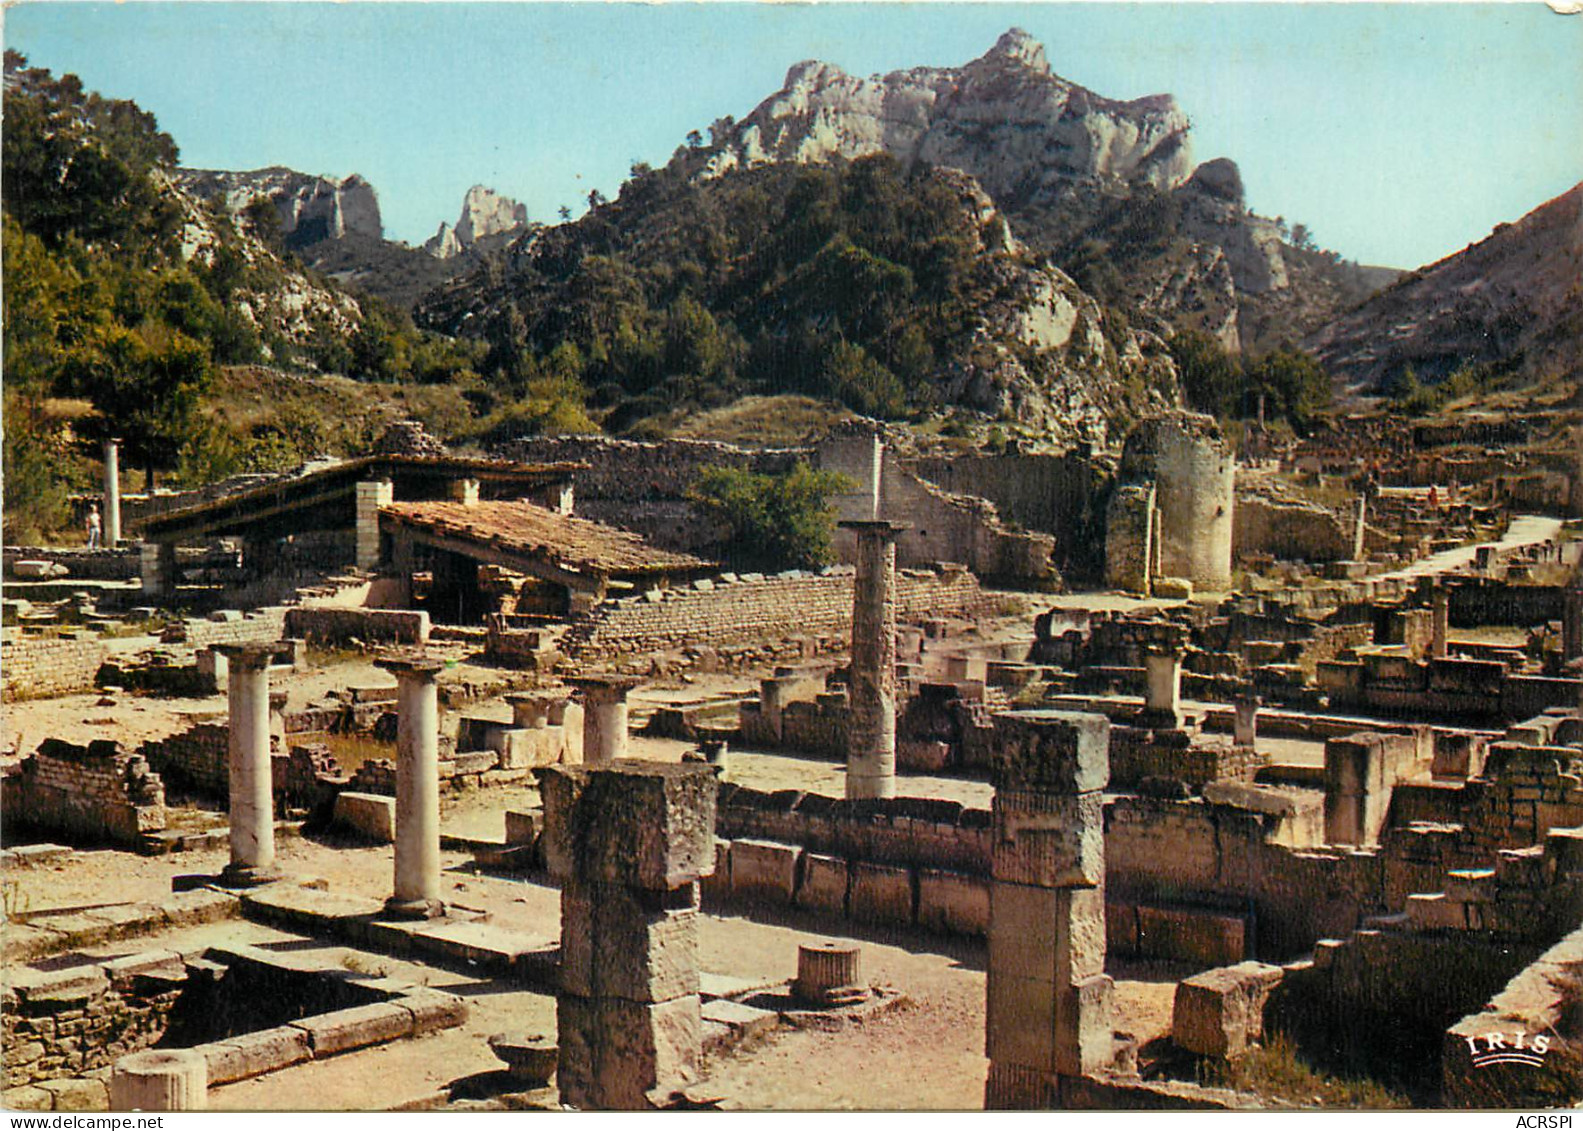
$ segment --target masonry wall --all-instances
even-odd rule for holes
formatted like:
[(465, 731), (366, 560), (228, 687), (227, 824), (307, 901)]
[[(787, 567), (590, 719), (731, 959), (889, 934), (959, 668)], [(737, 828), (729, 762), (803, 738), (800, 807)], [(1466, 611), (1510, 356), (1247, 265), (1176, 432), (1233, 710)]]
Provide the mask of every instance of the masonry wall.
[(428, 613), (424, 611), (320, 607), (297, 607), (285, 611), (282, 635), (323, 643), (339, 644), (355, 639), (368, 643), (419, 644), (427, 642), (430, 626)]
[(287, 609), (278, 606), (241, 613), (216, 614), (214, 618), (203, 620), (188, 619), (182, 623), (182, 638), (184, 642), (196, 648), (219, 644), (268, 643), (284, 638)]
[(1004, 517), (1029, 529), (1057, 535), (1056, 553), (1060, 561), (1092, 561), (1091, 547), (1072, 543), (1084, 541), (1081, 532), (1096, 530), (1102, 511), (1102, 496), (1108, 476), (1092, 460), (1076, 452), (1060, 455), (1032, 454), (978, 455), (908, 459), (903, 464), (924, 479), (952, 493), (981, 497), (993, 502)]
[[(1011, 530), (1003, 523), (994, 504), (981, 498), (949, 493), (915, 476), (887, 454), (882, 470), (880, 517), (907, 526), (896, 538), (898, 563), (906, 565), (943, 561), (963, 562), (980, 576), (1027, 581), (1046, 581), (1058, 578), (1051, 563), (1056, 540), (1047, 534)], [(838, 547), (852, 540), (851, 532), (842, 531)], [(842, 550), (843, 559), (850, 560), (853, 552), (849, 545)]]
[(1153, 551), (1157, 535), (1154, 529), (1155, 493), (1153, 485), (1124, 485), (1117, 487), (1111, 496), (1106, 516), (1105, 549), (1105, 584), (1112, 588), (1148, 595), (1153, 571)]
[[(571, 627), (561, 644), (571, 656), (626, 654), (681, 648), (738, 644), (768, 645), (776, 641), (829, 638), (832, 647), (845, 647), (850, 634), (854, 574), (850, 567), (834, 567), (818, 575), (800, 572), (763, 578), (748, 574), (739, 580), (698, 582), (694, 587), (662, 591), (606, 603)], [(962, 569), (943, 568), (938, 571), (898, 570), (898, 619), (916, 624), (930, 618), (973, 615), (984, 607), (985, 597), (973, 575)]]
[(36, 752), (6, 774), (0, 794), (5, 823), (88, 842), (106, 841), (137, 846), (143, 835), (163, 829), (166, 823), (164, 784), (142, 755), (129, 752), (110, 740), (95, 741), (84, 748), (53, 738), (44, 741)]
[(0, 670), (3, 674), (4, 698), (37, 698), (70, 694), (91, 690), (95, 685), (95, 677), (109, 654), (107, 646), (99, 640), (37, 639), (24, 638), (0, 643)]
[(1563, 586), (1511, 585), (1479, 578), (1453, 585), (1449, 590), (1449, 619), (1452, 627), (1476, 627), (1488, 625), (1502, 625), (1528, 627), (1562, 619), (1564, 607), (1564, 590)]
[(1256, 554), (1268, 554), (1278, 559), (1317, 562), (1345, 560), (1352, 556), (1351, 526), (1326, 507), (1295, 502), (1279, 502), (1259, 495), (1239, 494), (1236, 499), (1232, 530), (1232, 551), (1234, 560)]
[(229, 798), (229, 727), (227, 723), (197, 723), (185, 731), (162, 739), (146, 742), (139, 748), (139, 753), (158, 770), (171, 787), (219, 798)]
[(115, 580), (129, 580), (139, 576), (139, 552), (137, 548), (111, 550), (64, 549), (56, 547), (24, 546), (6, 546), (0, 556), (5, 574), (11, 577), (14, 562), (25, 560), (44, 560), (67, 567), (70, 579)]

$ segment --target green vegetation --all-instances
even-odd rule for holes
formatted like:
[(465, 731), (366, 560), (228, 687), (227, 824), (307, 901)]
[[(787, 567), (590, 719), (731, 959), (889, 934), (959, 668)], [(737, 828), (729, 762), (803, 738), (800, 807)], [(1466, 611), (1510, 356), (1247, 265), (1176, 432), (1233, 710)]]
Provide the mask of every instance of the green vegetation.
[(1200, 1083), (1207, 1086), (1225, 1087), (1296, 1105), (1373, 1110), (1407, 1108), (1413, 1106), (1409, 1098), (1392, 1091), (1379, 1082), (1364, 1078), (1335, 1077), (1318, 1071), (1304, 1060), (1292, 1039), (1287, 1034), (1276, 1034), (1235, 1062), (1227, 1063), (1203, 1062)]
[(1267, 421), (1284, 418), (1298, 431), (1306, 431), (1330, 402), (1331, 388), (1328, 376), (1312, 356), (1298, 349), (1278, 348), (1258, 357), (1239, 358), (1225, 350), (1216, 339), (1199, 331), (1181, 331), (1169, 343), (1189, 406), (1223, 420), (1251, 419), (1257, 416), (1261, 394)]
[(724, 467), (710, 468), (701, 473), (690, 497), (703, 511), (729, 531), (721, 545), (728, 564), (737, 569), (819, 568), (832, 562), (835, 512), (827, 500), (832, 494), (853, 489), (852, 480), (838, 473), (814, 470), (800, 462), (790, 471), (777, 476)]

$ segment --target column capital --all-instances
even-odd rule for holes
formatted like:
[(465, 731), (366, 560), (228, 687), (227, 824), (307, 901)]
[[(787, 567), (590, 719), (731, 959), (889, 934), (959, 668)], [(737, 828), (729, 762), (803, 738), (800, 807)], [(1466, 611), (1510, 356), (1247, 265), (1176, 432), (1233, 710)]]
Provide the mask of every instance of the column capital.
[(404, 677), (424, 679), (435, 679), (446, 665), (442, 659), (420, 655), (408, 655), (406, 656), (389, 656), (377, 658), (372, 662), (375, 667), (391, 672), (399, 678)]
[(911, 528), (910, 524), (893, 522), (888, 520), (842, 520), (837, 523), (839, 528), (853, 530), (861, 536), (866, 535), (883, 538), (893, 538)]
[(644, 678), (639, 676), (596, 675), (566, 676), (565, 681), (569, 686), (579, 689), (592, 696), (608, 695), (619, 699), (645, 682)]
[(225, 657), (230, 665), (243, 669), (267, 667), (278, 651), (278, 645), (274, 643), (219, 643), (211, 646), (215, 652)]

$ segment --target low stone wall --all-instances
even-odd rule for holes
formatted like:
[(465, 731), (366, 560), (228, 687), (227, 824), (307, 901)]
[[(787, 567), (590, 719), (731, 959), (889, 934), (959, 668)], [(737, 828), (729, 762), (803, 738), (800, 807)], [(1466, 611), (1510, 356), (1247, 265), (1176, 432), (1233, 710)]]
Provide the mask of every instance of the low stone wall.
[[(833, 567), (817, 575), (799, 571), (770, 577), (746, 575), (734, 581), (696, 582), (693, 588), (667, 590), (607, 603), (574, 624), (563, 639), (562, 648), (570, 657), (585, 658), (737, 644), (773, 649), (780, 642), (827, 638), (825, 650), (844, 649), (850, 634), (854, 571), (849, 567)], [(898, 621), (917, 624), (932, 618), (973, 615), (985, 608), (985, 597), (975, 577), (962, 567), (941, 566), (938, 570), (898, 570)]]
[(225, 798), (229, 796), (229, 724), (224, 722), (210, 723), (199, 722), (183, 732), (158, 740), (146, 742), (137, 751), (158, 770), (171, 787), (212, 797)]
[(1465, 628), (1492, 625), (1529, 627), (1563, 619), (1564, 613), (1564, 586), (1518, 585), (1481, 579), (1470, 579), (1449, 587), (1449, 622), (1452, 627)]
[(1113, 726), (1111, 730), (1110, 764), (1112, 788), (1131, 788), (1151, 777), (1175, 779), (1197, 788), (1214, 781), (1250, 779), (1263, 760), (1253, 747), (1238, 747), (1222, 738), (1207, 737), (1194, 742), (1185, 731), (1153, 731), (1141, 728)]
[(283, 623), (283, 635), (325, 644), (342, 644), (354, 639), (367, 643), (394, 644), (424, 644), (429, 639), (430, 623), (427, 611), (318, 607), (298, 607), (286, 610)]
[(1267, 554), (1281, 560), (1319, 562), (1350, 559), (1352, 550), (1351, 526), (1326, 507), (1294, 501), (1279, 501), (1259, 494), (1238, 494), (1233, 517), (1233, 557), (1239, 559), (1258, 554)]
[(152, 1046), (162, 1038), (188, 975), (180, 955), (172, 951), (149, 951), (86, 965), (46, 971), (28, 968), (10, 971), (0, 1001), (0, 1063), (3, 1067), (8, 1100), (23, 1098), (8, 1091), (46, 1080), (83, 1075), (110, 1066), (121, 1057)]
[(287, 609), (283, 607), (272, 607), (241, 613), (229, 611), (218, 613), (206, 620), (189, 619), (167, 635), (196, 648), (224, 644), (271, 643), (284, 638)]
[(144, 835), (163, 829), (166, 823), (164, 784), (141, 753), (131, 754), (110, 740), (96, 741), (83, 748), (52, 737), (5, 775), (0, 791), (4, 822), (12, 828), (25, 827), (90, 842), (104, 840), (136, 847)]
[(0, 557), (6, 577), (13, 577), (13, 564), (18, 561), (39, 560), (49, 561), (65, 567), (70, 579), (113, 580), (127, 580), (139, 577), (140, 557), (138, 548), (89, 550), (81, 548), (70, 548), (31, 546), (5, 546)]
[(108, 646), (100, 640), (48, 639), (5, 640), (0, 647), (0, 669), (3, 673), (3, 692), (6, 699), (39, 698), (84, 692), (94, 688), (97, 675), (109, 654)]

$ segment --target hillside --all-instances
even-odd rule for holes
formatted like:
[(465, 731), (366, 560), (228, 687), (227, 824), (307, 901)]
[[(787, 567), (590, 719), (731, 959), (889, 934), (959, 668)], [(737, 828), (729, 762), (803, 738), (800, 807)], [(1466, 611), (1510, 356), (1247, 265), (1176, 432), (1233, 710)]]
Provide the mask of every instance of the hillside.
[(538, 231), (513, 246), (503, 269), (485, 268), (429, 297), (415, 313), (420, 325), (489, 342), (487, 369), (524, 391), (585, 387), (606, 431), (647, 430), (678, 411), (717, 408), (744, 394), (801, 393), (840, 402), (858, 413), (893, 418), (951, 409), (1000, 420), (1040, 443), (1105, 443), (1136, 414), (1179, 397), (1172, 365), (1159, 339), (1112, 318), (1064, 273), (1029, 256), (978, 184), (961, 172), (920, 166), (908, 170), (880, 155), (813, 167), (774, 163), (695, 180), (676, 168), (644, 172), (578, 222)]
[(1583, 376), (1583, 183), (1512, 223), (1498, 225), (1490, 236), (1458, 253), (1413, 273), (1311, 335), (1305, 343), (1351, 391), (1361, 393), (1393, 392), (1409, 378), (1435, 384), (1461, 370), (1514, 374), (1539, 382)]

